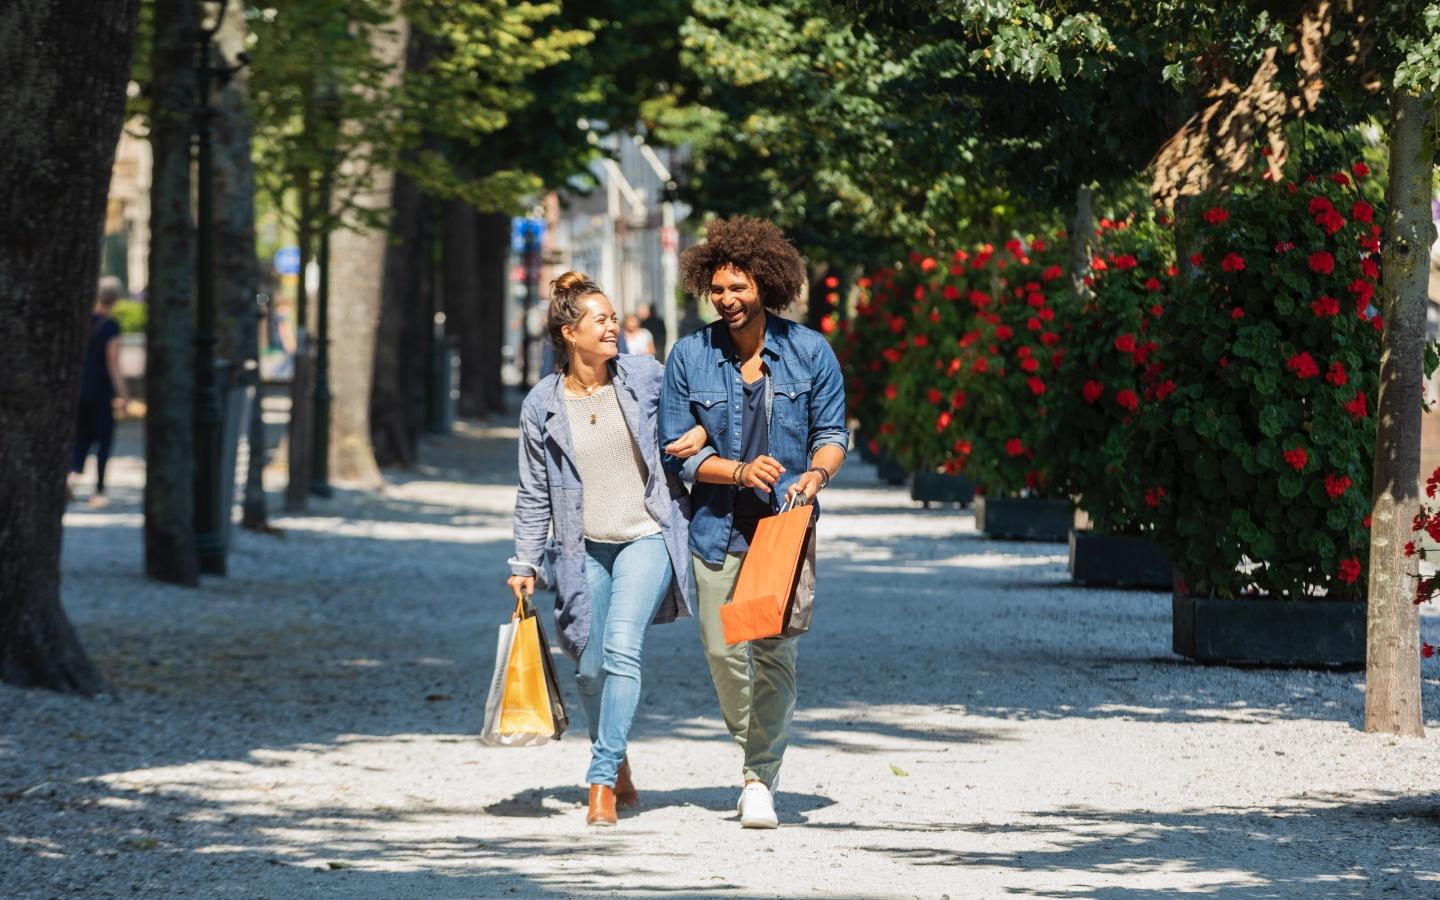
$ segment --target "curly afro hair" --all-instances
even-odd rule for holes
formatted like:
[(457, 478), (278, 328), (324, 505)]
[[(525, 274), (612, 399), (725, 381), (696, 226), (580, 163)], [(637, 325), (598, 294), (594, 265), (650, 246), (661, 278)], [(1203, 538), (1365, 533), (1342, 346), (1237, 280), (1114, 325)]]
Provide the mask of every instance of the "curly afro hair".
[(705, 241), (687, 249), (679, 256), (683, 289), (692, 296), (709, 296), (712, 276), (716, 271), (727, 266), (733, 266), (749, 275), (754, 281), (764, 307), (775, 312), (783, 311), (801, 296), (805, 286), (807, 271), (804, 260), (776, 225), (767, 220), (741, 216), (709, 222)]

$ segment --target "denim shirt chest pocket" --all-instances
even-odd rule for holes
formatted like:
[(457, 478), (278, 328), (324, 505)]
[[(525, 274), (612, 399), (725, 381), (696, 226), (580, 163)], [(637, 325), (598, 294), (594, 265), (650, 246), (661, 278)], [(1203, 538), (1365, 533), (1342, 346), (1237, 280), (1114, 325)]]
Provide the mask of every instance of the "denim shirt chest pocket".
[(728, 411), (729, 411), (728, 397), (723, 385), (708, 385), (702, 388), (698, 386), (690, 391), (689, 399), (695, 418), (703, 426), (715, 447), (724, 447), (720, 439), (729, 433)]
[(776, 381), (773, 386), (774, 401), (771, 420), (772, 436), (772, 446), (777, 433), (788, 446), (797, 447), (808, 457), (808, 447), (810, 428), (810, 411), (812, 391), (812, 384), (810, 380)]

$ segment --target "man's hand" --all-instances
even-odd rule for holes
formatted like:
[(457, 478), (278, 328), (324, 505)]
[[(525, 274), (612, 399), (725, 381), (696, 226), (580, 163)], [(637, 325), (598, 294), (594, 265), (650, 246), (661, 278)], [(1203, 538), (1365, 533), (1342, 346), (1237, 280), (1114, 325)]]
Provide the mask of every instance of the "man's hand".
[(787, 492), (786, 503), (795, 504), (797, 494), (803, 494), (805, 503), (812, 502), (823, 486), (823, 480), (820, 474), (812, 470), (804, 473), (791, 485)]
[(678, 439), (665, 447), (663, 452), (680, 459), (687, 459), (695, 455), (706, 446), (709, 437), (703, 426), (696, 425)]
[(534, 595), (535, 588), (535, 576), (511, 575), (506, 583), (512, 591), (517, 601)]
[(785, 468), (775, 459), (766, 455), (761, 455), (746, 465), (742, 482), (743, 486), (760, 490), (769, 493), (780, 476), (785, 472)]

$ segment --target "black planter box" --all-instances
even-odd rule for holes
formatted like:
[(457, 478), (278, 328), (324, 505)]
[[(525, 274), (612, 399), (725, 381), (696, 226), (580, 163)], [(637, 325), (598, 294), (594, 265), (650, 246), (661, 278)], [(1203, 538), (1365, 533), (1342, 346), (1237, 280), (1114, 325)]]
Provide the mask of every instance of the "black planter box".
[(1025, 540), (1064, 543), (1074, 524), (1074, 512), (1069, 500), (1036, 498), (1011, 498), (980, 496), (973, 501), (976, 528), (990, 538)]
[(924, 504), (927, 509), (932, 502), (966, 504), (973, 502), (975, 495), (975, 484), (963, 476), (929, 472), (917, 472), (912, 475), (911, 488), (911, 498)]
[(1258, 598), (1214, 599), (1177, 591), (1173, 596), (1173, 651), (1198, 662), (1248, 665), (1361, 668), (1365, 664), (1367, 614), (1365, 601), (1316, 599), (1299, 601)]
[(1149, 588), (1159, 590), (1172, 589), (1173, 566), (1165, 552), (1150, 539), (1136, 535), (1120, 535), (1101, 532), (1071, 530), (1069, 537), (1069, 570), (1073, 581), (1092, 586)]
[(876, 462), (877, 476), (880, 480), (892, 485), (899, 485), (904, 483), (908, 476), (907, 470), (892, 458), (882, 452), (878, 457)]

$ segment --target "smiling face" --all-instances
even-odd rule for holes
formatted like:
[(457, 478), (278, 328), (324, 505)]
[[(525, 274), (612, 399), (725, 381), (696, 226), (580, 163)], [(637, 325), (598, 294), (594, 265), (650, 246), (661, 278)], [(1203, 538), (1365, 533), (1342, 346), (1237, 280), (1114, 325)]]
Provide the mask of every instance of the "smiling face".
[(746, 273), (736, 267), (727, 265), (716, 270), (711, 277), (710, 297), (718, 316), (725, 321), (730, 331), (738, 331), (757, 319), (763, 321), (763, 306), (758, 290), (753, 279)]
[(562, 330), (566, 339), (571, 342), (571, 353), (593, 363), (602, 362), (618, 355), (619, 319), (609, 300), (602, 294), (589, 294), (578, 302), (585, 312), (575, 324), (565, 326)]

